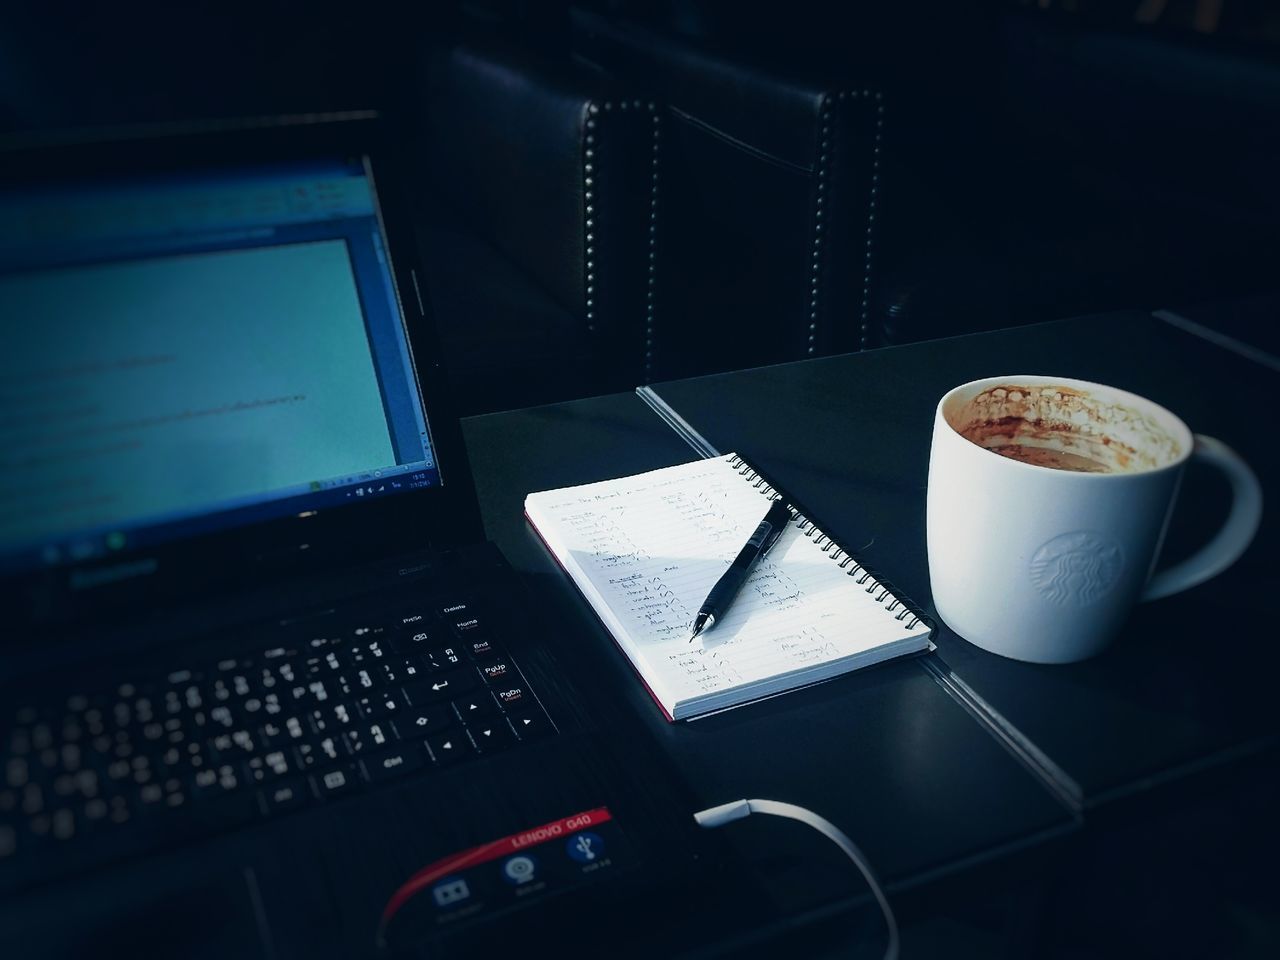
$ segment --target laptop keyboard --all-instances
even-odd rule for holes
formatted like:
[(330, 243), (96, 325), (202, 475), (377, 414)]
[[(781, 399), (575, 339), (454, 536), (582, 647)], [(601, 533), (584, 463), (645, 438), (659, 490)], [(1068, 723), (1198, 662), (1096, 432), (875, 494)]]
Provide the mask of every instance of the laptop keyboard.
[(324, 632), (280, 628), (289, 639), (247, 655), (113, 684), (109, 690), (73, 694), (60, 704), (23, 706), (13, 717), (0, 759), (0, 862), (26, 863), (36, 852), (75, 847), (86, 837), (127, 836), (126, 850), (222, 830), (318, 804), (400, 778), (494, 754), (555, 733), (548, 718), (510, 656), (472, 602), (422, 603), (395, 609), (390, 615), (341, 619), (329, 615)]

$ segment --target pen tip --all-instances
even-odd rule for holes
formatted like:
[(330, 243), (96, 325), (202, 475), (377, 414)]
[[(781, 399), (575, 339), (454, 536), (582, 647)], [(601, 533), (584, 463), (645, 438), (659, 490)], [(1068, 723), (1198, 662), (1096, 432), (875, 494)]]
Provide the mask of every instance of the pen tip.
[(700, 612), (692, 624), (692, 633), (689, 642), (693, 642), (696, 638), (714, 622), (714, 616)]

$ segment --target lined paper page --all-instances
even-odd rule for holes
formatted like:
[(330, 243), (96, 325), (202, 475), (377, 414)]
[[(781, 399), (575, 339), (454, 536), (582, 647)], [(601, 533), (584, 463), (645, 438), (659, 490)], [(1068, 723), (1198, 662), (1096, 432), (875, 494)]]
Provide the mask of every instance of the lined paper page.
[(527, 513), (671, 713), (673, 705), (817, 668), (913, 635), (793, 522), (755, 570), (723, 620), (690, 644), (690, 625), (700, 605), (767, 511), (771, 501), (730, 463), (731, 455), (616, 480), (530, 495), (526, 502)]

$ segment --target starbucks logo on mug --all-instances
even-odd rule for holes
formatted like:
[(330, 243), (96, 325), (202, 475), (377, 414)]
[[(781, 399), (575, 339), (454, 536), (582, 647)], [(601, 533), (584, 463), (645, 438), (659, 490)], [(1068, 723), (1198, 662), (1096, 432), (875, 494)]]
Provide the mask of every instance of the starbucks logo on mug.
[(1079, 531), (1055, 536), (1039, 548), (1032, 557), (1030, 565), (1031, 579), (1049, 600), (1060, 605), (1086, 605), (1098, 601), (1116, 585), (1122, 573), (1124, 562), (1122, 549), (1116, 541), (1095, 532)]

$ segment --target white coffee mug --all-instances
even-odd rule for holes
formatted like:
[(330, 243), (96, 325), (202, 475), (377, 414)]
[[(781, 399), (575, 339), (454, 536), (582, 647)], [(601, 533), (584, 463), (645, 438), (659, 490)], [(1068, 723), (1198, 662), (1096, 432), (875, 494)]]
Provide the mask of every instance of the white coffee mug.
[[(1214, 438), (1193, 434), (1179, 418), (1153, 402), (1121, 390), (1076, 379), (1036, 376), (1006, 376), (966, 383), (945, 394), (935, 413), (927, 496), (927, 540), (932, 592), (938, 614), (953, 631), (981, 648), (1015, 659), (1043, 663), (1069, 663), (1098, 653), (1115, 637), (1134, 603), (1179, 593), (1224, 571), (1247, 549), (1261, 521), (1262, 491), (1255, 474), (1235, 452)], [(1192, 456), (1221, 469), (1230, 482), (1234, 503), (1222, 528), (1201, 550), (1171, 568), (1154, 572), (1185, 464)], [(1106, 472), (1079, 472), (1083, 466)]]

